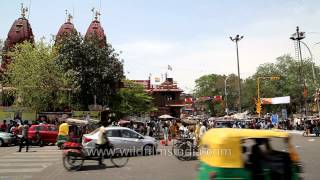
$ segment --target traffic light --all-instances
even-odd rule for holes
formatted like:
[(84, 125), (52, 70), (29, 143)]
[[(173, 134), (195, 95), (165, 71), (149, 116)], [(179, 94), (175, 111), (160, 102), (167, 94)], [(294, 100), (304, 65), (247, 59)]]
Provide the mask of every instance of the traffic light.
[(271, 80), (279, 80), (281, 78), (278, 76), (273, 76), (272, 75)]
[(259, 114), (261, 113), (261, 104), (260, 99), (258, 99), (256, 105), (256, 113)]

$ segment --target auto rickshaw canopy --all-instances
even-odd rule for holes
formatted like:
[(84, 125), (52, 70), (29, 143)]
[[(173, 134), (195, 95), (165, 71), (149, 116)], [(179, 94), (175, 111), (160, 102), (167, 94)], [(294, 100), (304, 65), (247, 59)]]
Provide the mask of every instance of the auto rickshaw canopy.
[(242, 143), (241, 145), (243, 139), (260, 138), (288, 138), (289, 134), (285, 132), (281, 131), (271, 130), (262, 130), (246, 129), (224, 128), (213, 128), (206, 132), (201, 139), (200, 144), (200, 161), (201, 161), (211, 166), (227, 168), (244, 168), (244, 163), (242, 157)]

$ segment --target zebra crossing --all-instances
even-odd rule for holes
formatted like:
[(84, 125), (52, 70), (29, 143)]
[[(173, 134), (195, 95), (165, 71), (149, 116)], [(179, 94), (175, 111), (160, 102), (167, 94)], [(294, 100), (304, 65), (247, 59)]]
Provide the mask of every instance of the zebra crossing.
[(34, 173), (39, 173), (43, 171), (48, 167), (52, 165), (61, 161), (61, 156), (62, 152), (55, 146), (48, 146), (44, 147), (31, 147), (27, 153), (24, 148), (22, 152), (16, 152), (17, 148), (13, 147), (12, 151), (0, 155), (0, 180), (18, 180), (33, 179)]

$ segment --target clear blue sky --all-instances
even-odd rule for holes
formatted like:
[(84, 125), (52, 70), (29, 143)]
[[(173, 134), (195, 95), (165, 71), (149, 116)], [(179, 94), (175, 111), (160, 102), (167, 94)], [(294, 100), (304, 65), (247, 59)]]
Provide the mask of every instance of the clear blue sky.
[[(173, 71), (168, 74), (174, 77), (185, 91), (193, 87), (194, 80), (204, 74), (210, 73), (227, 74), (237, 72), (236, 65), (235, 46), (227, 37), (238, 33), (245, 36), (240, 43), (240, 54), (241, 76), (246, 77), (252, 75), (259, 64), (269, 62), (274, 62), (275, 58), (281, 55), (293, 52), (293, 44), (288, 37), (294, 32), (297, 25), (301, 26), (302, 30), (308, 32), (306, 41), (311, 47), (319, 62), (320, 47), (313, 47), (314, 43), (320, 41), (320, 33), (309, 33), (313, 32), (320, 32), (320, 1), (316, 0), (226, 0), (222, 1), (214, 0), (102, 0), (101, 7), (101, 20), (107, 36), (107, 40), (119, 51), (123, 51), (122, 57), (125, 61), (125, 67), (128, 77), (132, 79), (147, 79), (150, 72), (155, 77), (165, 73), (168, 63), (173, 67)], [(52, 34), (56, 34), (60, 26), (65, 20), (65, 10), (67, 9), (74, 14), (74, 23), (77, 30), (84, 34), (92, 19), (91, 7), (100, 8), (100, 0), (32, 0), (30, 8), (30, 21), (36, 40), (44, 36), (49, 40)], [(21, 1), (29, 7), (30, 0), (2, 0), (0, 8), (0, 38), (5, 39), (9, 29), (14, 20), (20, 16), (20, 5)], [(306, 50), (303, 56), (308, 56)]]

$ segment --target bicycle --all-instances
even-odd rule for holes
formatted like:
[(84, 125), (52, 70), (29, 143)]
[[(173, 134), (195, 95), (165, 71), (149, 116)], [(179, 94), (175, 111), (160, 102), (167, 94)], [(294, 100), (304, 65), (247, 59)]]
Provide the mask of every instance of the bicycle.
[[(102, 158), (101, 162), (104, 162), (103, 161), (105, 157), (104, 156), (100, 157), (99, 155), (95, 156), (96, 155), (91, 156), (88, 154), (81, 144), (77, 143), (70, 143), (66, 142), (63, 147), (66, 149), (63, 152), (63, 165), (66, 170), (71, 171), (77, 171), (81, 169), (85, 160), (95, 160), (100, 161), (100, 158)], [(115, 148), (112, 145), (107, 149), (106, 150), (111, 153), (108, 154), (111, 161), (114, 166), (119, 168), (124, 166), (128, 163), (129, 157), (125, 156), (122, 156), (121, 152), (120, 150)], [(103, 152), (99, 152), (97, 153), (101, 153)]]
[(194, 157), (195, 151), (196, 153), (197, 148), (194, 144), (194, 139), (190, 138), (186, 138), (184, 137), (176, 140), (178, 140), (174, 145), (173, 143), (172, 151), (173, 155), (178, 158), (176, 159), (182, 160), (186, 160), (186, 161), (190, 160)]

